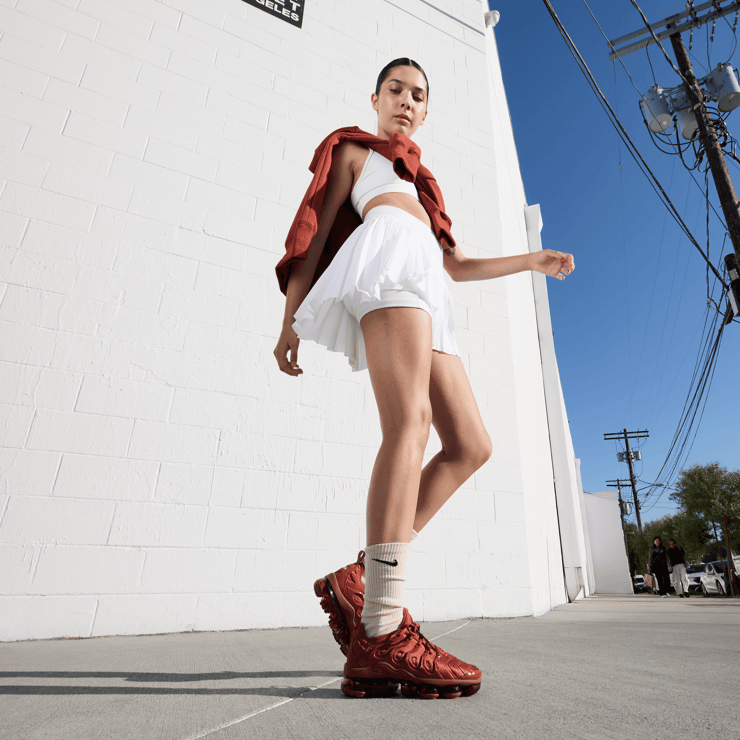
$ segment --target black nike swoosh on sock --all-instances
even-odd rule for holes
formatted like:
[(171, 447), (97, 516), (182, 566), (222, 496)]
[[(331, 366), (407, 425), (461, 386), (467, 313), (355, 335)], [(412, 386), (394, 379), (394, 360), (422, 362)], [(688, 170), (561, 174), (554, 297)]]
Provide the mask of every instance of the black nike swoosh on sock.
[(374, 561), (385, 564), (392, 567), (396, 567), (398, 564), (397, 558), (392, 562), (387, 561), (374, 558), (371, 559), (374, 560)]

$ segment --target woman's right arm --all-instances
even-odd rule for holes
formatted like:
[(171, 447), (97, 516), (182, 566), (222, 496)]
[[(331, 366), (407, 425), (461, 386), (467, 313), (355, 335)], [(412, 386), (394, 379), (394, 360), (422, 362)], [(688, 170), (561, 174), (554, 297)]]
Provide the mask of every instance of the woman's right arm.
[(665, 560), (665, 556), (661, 557), (661, 551), (651, 548), (650, 555), (650, 567), (653, 569), (657, 568), (660, 569), (662, 565)]
[(298, 259), (292, 264), (287, 285), (285, 310), (282, 329), (274, 353), (281, 371), (294, 377), (303, 373), (297, 362), (299, 339), (292, 327), (295, 313), (309, 292), (319, 260), (338, 211), (349, 195), (353, 184), (355, 155), (359, 145), (345, 142), (335, 147), (328, 179), (327, 190), (319, 219), (317, 232), (311, 241), (305, 259)]

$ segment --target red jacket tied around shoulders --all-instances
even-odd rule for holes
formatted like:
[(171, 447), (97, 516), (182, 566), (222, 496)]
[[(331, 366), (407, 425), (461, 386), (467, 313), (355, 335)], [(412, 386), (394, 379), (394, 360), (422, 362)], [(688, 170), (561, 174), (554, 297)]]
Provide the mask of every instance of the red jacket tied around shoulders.
[[(357, 142), (374, 150), (392, 162), (395, 173), (402, 179), (416, 185), (420, 201), (430, 218), (433, 231), (443, 250), (454, 249), (456, 243), (450, 232), (451, 221), (444, 211), (444, 200), (440, 189), (433, 175), (421, 162), (421, 149), (403, 133), (394, 133), (388, 141), (366, 132), (356, 126), (339, 128), (330, 134), (319, 144), (309, 167), (314, 176), (299, 207), (286, 240), (286, 253), (275, 268), (281, 292), (286, 293), (292, 263), (299, 259), (306, 259), (309, 246), (318, 229), (318, 223), (325, 196), (334, 147), (346, 140)], [(338, 212), (326, 243), (312, 283), (319, 278), (348, 237), (362, 222), (348, 198)]]

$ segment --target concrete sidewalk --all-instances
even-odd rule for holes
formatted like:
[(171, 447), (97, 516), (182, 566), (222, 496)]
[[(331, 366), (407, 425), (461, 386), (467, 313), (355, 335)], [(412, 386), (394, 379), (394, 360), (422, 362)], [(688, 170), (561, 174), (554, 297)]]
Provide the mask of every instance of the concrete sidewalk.
[(557, 608), (543, 617), (422, 624), (424, 633), (450, 652), (477, 664), (485, 675), (480, 693), (468, 699), (426, 701), (417, 699), (355, 700), (342, 696), (338, 685), (344, 660), (327, 628), (295, 629), (0, 643), (0, 738), (11, 740), (191, 740), (284, 739), (309, 740), (449, 740), (453, 738), (561, 739), (740, 740), (740, 600), (712, 598), (665, 599), (649, 596), (598, 596)]

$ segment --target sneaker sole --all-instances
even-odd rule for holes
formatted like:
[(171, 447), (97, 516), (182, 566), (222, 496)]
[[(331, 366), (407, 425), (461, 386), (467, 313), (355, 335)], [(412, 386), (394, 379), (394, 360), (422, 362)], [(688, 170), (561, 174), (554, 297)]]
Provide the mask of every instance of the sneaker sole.
[(419, 682), (389, 678), (385, 679), (359, 679), (345, 676), (342, 682), (341, 689), (344, 694), (352, 698), (389, 698), (395, 696), (400, 685), (401, 693), (404, 698), (418, 698), (430, 700), (439, 698), (454, 699), (463, 696), (468, 697), (475, 694), (480, 690), (481, 683), (465, 685), (458, 684), (438, 685), (432, 685)]
[(320, 578), (315, 581), (314, 586), (315, 595), (320, 598), (320, 604), (323, 610), (329, 617), (329, 623), (332, 633), (342, 652), (345, 656), (348, 654), (350, 637), (349, 628), (339, 605), (335, 592), (327, 578)]

